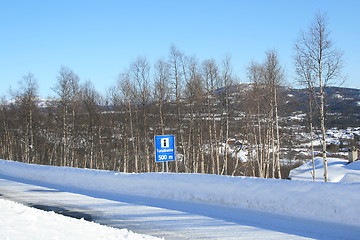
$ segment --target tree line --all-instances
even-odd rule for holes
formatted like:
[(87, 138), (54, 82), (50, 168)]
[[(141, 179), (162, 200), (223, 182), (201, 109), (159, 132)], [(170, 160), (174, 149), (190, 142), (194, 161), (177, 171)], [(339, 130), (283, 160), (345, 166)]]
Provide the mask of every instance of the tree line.
[[(230, 57), (226, 57), (220, 62), (213, 59), (199, 60), (185, 54), (176, 47), (171, 45), (168, 57), (160, 59), (153, 63), (141, 56), (128, 65), (128, 69), (120, 73), (117, 81), (104, 97), (98, 93), (90, 81), (81, 83), (79, 76), (70, 68), (62, 66), (58, 72), (56, 85), (52, 88), (55, 96), (44, 108), (38, 105), (38, 87), (35, 76), (31, 73), (23, 75), (20, 88), (13, 97), (14, 101), (10, 103), (3, 100), (0, 111), (1, 130), (0, 137), (0, 158), (30, 163), (112, 170), (126, 172), (156, 172), (161, 170), (161, 166), (154, 161), (154, 143), (153, 139), (155, 135), (172, 134), (176, 136), (178, 160), (169, 164), (170, 171), (177, 172), (242, 175), (279, 178), (284, 177), (281, 166), (281, 142), (285, 140), (281, 125), (280, 117), (281, 109), (284, 105), (281, 101), (281, 88), (286, 82), (277, 51), (271, 50), (266, 52), (264, 61), (260, 63), (252, 62), (247, 69), (247, 80), (251, 82), (245, 92), (239, 87), (238, 78), (234, 75)], [(241, 151), (247, 151), (247, 162), (242, 162), (236, 154)], [(240, 140), (235, 144), (232, 139)], [(299, 76), (303, 77), (303, 72), (299, 72)]]

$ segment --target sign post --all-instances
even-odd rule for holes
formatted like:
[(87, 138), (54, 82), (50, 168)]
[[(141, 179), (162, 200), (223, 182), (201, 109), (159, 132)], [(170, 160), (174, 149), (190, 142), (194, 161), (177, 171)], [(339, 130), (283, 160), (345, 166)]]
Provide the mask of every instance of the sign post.
[[(155, 145), (155, 161), (158, 162), (162, 162), (163, 164), (163, 172), (164, 170), (164, 161), (167, 164), (168, 161), (175, 161), (176, 159), (175, 144), (175, 136), (173, 135), (159, 135), (154, 137)], [(167, 173), (168, 169), (166, 169)]]

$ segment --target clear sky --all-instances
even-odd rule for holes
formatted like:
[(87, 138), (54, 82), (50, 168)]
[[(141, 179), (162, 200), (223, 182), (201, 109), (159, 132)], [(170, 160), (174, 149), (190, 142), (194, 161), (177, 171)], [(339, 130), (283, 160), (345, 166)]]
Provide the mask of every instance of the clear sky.
[(195, 56), (200, 60), (211, 58), (221, 61), (227, 55), (231, 55), (233, 69), (242, 82), (246, 82), (246, 68), (252, 60), (260, 62), (264, 59), (265, 51), (274, 49), (278, 51), (281, 63), (285, 70), (288, 82), (294, 82), (293, 49), (294, 42), (298, 38), (300, 30), (307, 30), (317, 12), (326, 13), (329, 19), (328, 26), (331, 32), (331, 37), (336, 47), (344, 52), (345, 65), (343, 72), (347, 77), (346, 87), (360, 88), (360, 0), (200, 0), (46, 0), (0, 0), (0, 96), (7, 95), (10, 88), (19, 89), (18, 81), (29, 72), (33, 73), (39, 84), (39, 93), (41, 97), (55, 95), (52, 89), (56, 84), (56, 79), (61, 66), (66, 66), (78, 74), (82, 81), (91, 80), (99, 92), (104, 94), (108, 88), (115, 84), (118, 74), (123, 71), (139, 56), (146, 57), (152, 64), (159, 58), (168, 56), (170, 46), (173, 44), (187, 55)]

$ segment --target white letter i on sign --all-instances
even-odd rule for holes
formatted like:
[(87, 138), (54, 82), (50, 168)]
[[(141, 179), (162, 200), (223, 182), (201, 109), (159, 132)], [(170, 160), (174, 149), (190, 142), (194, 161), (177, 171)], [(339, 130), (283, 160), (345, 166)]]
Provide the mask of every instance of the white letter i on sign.
[(165, 138), (161, 139), (161, 148), (168, 148), (169, 146), (169, 138)]

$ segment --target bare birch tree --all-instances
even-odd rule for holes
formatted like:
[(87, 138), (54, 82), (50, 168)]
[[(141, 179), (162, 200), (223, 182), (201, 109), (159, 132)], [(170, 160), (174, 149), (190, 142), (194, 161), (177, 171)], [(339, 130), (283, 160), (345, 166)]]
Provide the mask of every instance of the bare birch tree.
[(247, 101), (249, 102), (247, 105), (247, 115), (252, 117), (248, 120), (248, 124), (252, 131), (248, 133), (251, 136), (250, 141), (251, 146), (250, 150), (251, 156), (254, 155), (257, 167), (257, 172), (259, 177), (266, 177), (266, 156), (267, 150), (265, 130), (264, 131), (266, 120), (264, 110), (268, 101), (265, 101), (264, 98), (263, 75), (263, 66), (256, 62), (252, 62), (248, 69), (248, 78), (252, 84), (251, 89), (248, 94)]
[(169, 87), (170, 79), (170, 67), (168, 63), (167, 63), (163, 60), (158, 60), (155, 64), (154, 82), (155, 86), (154, 91), (155, 100), (157, 103), (159, 107), (160, 129), (161, 134), (164, 135), (165, 133), (165, 118), (164, 107), (165, 103), (169, 101), (170, 99), (170, 85)]
[[(271, 127), (272, 134), (271, 135), (272, 150), (273, 158), (272, 163), (273, 161), (272, 172), (272, 177), (275, 177), (275, 169), (277, 169), (277, 174), (278, 178), (281, 178), (280, 153), (280, 140), (278, 108), (278, 88), (282, 83), (284, 79), (283, 71), (280, 65), (277, 52), (273, 50), (266, 52), (266, 59), (264, 63), (264, 78), (268, 87), (270, 91), (270, 99), (271, 110), (271, 114), (270, 118), (272, 119), (273, 124)], [(275, 126), (275, 133), (273, 132)]]
[(220, 173), (219, 166), (220, 168), (219, 152), (217, 142), (218, 144), (216, 117), (215, 94), (215, 90), (219, 88), (219, 68), (217, 64), (214, 59), (204, 60), (202, 68), (205, 88), (206, 94), (207, 116), (209, 124), (208, 123), (209, 139), (209, 148), (210, 154), (211, 174)]
[(145, 168), (147, 172), (151, 172), (150, 153), (149, 139), (148, 110), (148, 105), (151, 99), (151, 93), (152, 91), (150, 83), (150, 64), (146, 58), (140, 57), (130, 65), (130, 75), (134, 84), (133, 92), (136, 102), (140, 108), (141, 114), (141, 118), (138, 119), (140, 123), (138, 127), (142, 130), (138, 133), (140, 134), (143, 142), (138, 141), (140, 150), (142, 145), (143, 147), (145, 162)]
[(176, 107), (175, 119), (174, 119), (176, 127), (178, 138), (177, 136), (177, 141), (178, 145), (177, 150), (179, 154), (183, 154), (180, 160), (175, 162), (175, 170), (177, 173), (180, 169), (179, 162), (182, 161), (182, 167), (184, 167), (187, 172), (187, 154), (185, 140), (184, 131), (181, 119), (183, 118), (183, 105), (182, 101), (183, 95), (183, 87), (185, 83), (184, 63), (186, 58), (183, 52), (182, 52), (173, 45), (170, 47), (169, 60), (171, 79), (171, 89), (173, 89), (172, 94), (172, 99), (175, 103)]
[(35, 152), (36, 145), (34, 133), (35, 129), (34, 116), (37, 114), (38, 110), (36, 103), (36, 101), (38, 98), (38, 86), (37, 81), (32, 73), (27, 73), (29, 74), (24, 75), (20, 83), (21, 87), (21, 91), (16, 98), (18, 105), (21, 109), (22, 118), (23, 124), (19, 127), (24, 128), (21, 140), (21, 145), (24, 145), (24, 161), (28, 163), (33, 163), (33, 159)]
[(319, 98), (316, 102), (320, 117), (320, 125), (322, 137), (322, 152), (324, 168), (324, 182), (328, 181), (327, 153), (326, 128), (325, 89), (329, 85), (334, 84), (334, 81), (338, 81), (342, 79), (341, 72), (343, 65), (343, 54), (335, 48), (333, 43), (330, 38), (330, 33), (328, 29), (328, 24), (326, 15), (318, 13), (316, 16), (314, 21), (309, 28), (307, 32), (301, 32), (300, 36), (295, 45), (295, 51), (296, 53), (295, 62), (297, 70), (305, 67), (309, 78), (304, 77), (304, 72), (297, 71), (300, 78), (306, 81), (311, 85), (315, 86), (318, 90)]
[(54, 88), (55, 93), (58, 95), (60, 102), (60, 109), (59, 114), (61, 117), (61, 135), (62, 133), (61, 142), (61, 166), (74, 166), (74, 149), (70, 146), (74, 147), (75, 143), (75, 136), (71, 135), (76, 133), (75, 132), (76, 107), (75, 106), (77, 99), (79, 96), (79, 77), (72, 70), (68, 68), (63, 66), (60, 70), (57, 78), (58, 80), (57, 84)]
[(83, 110), (82, 114), (84, 125), (83, 134), (85, 142), (85, 148), (84, 167), (93, 168), (99, 168), (99, 164), (103, 165), (103, 160), (102, 147), (100, 143), (102, 130), (101, 119), (100, 117), (99, 106), (101, 102), (101, 97), (99, 93), (95, 89), (93, 85), (90, 81), (86, 81), (81, 87), (81, 98)]
[(230, 89), (233, 83), (232, 69), (231, 62), (231, 57), (227, 55), (224, 59), (222, 64), (221, 79), (223, 87), (222, 99), (223, 101), (223, 114), (222, 135), (225, 141), (225, 143), (223, 153), (224, 158), (221, 173), (227, 175), (228, 173), (228, 142), (229, 138), (230, 118), (230, 93), (231, 89)]

